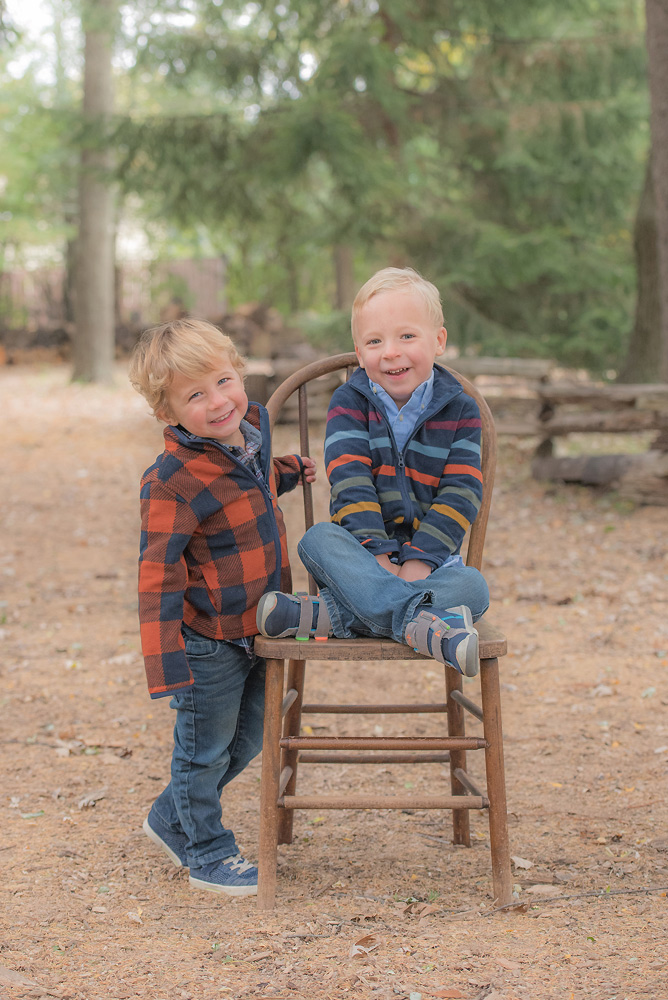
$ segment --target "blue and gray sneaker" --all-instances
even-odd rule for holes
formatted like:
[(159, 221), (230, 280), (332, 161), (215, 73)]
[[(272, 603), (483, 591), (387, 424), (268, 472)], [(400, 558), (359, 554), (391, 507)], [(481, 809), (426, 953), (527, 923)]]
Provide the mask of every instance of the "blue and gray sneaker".
[(239, 854), (227, 858), (198, 868), (191, 868), (189, 879), (190, 884), (198, 888), (234, 896), (257, 895), (258, 881), (258, 869)]
[(256, 621), (259, 632), (266, 637), (275, 638), (293, 637), (299, 640), (307, 641), (311, 638), (323, 641), (333, 634), (327, 609), (319, 597), (303, 593), (289, 594), (273, 590), (263, 595), (258, 604)]
[(430, 655), (440, 662), (452, 667), (465, 676), (472, 677), (478, 674), (480, 667), (478, 634), (473, 625), (471, 610), (466, 606), (458, 606), (436, 614), (431, 611), (421, 610), (407, 625), (405, 631), (405, 642), (423, 655)]
[(186, 846), (188, 839), (184, 833), (172, 831), (161, 824), (151, 811), (143, 824), (143, 830), (150, 839), (162, 849), (176, 867), (187, 867)]

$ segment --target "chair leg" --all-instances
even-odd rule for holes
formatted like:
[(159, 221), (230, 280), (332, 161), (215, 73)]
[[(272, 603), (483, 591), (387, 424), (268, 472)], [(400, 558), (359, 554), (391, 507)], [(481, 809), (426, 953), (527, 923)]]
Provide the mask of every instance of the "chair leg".
[[(283, 725), (283, 737), (299, 736), (301, 723), (301, 711), (303, 699), (305, 671), (305, 661), (290, 660), (288, 665), (287, 680), (287, 691), (294, 689), (297, 693), (297, 697), (286, 713)], [(288, 766), (293, 771), (285, 789), (285, 795), (296, 795), (296, 790), (298, 759), (298, 752), (295, 748), (282, 751), (281, 758), (281, 772)], [(292, 844), (294, 809), (281, 809), (279, 818), (278, 839), (279, 844)]]
[[(450, 697), (452, 690), (462, 691), (462, 677), (453, 669), (446, 665), (445, 670), (448, 736), (465, 736), (465, 712), (462, 706)], [(465, 809), (456, 809), (452, 811), (453, 831), (453, 843), (470, 847), (470, 834), (469, 811)], [(454, 772), (457, 767), (466, 770), (466, 750), (450, 750), (450, 761), (451, 790), (453, 795), (466, 795), (466, 789), (456, 777)]]
[(498, 659), (481, 660), (480, 672), (484, 736), (488, 744), (485, 753), (487, 792), (489, 800), (489, 825), (494, 897), (497, 906), (504, 906), (512, 902), (512, 879), (510, 862), (504, 765)]
[(266, 659), (265, 704), (261, 779), (258, 904), (261, 909), (272, 909), (275, 902), (279, 812), (277, 804), (280, 775), (280, 744), (284, 672), (284, 660)]

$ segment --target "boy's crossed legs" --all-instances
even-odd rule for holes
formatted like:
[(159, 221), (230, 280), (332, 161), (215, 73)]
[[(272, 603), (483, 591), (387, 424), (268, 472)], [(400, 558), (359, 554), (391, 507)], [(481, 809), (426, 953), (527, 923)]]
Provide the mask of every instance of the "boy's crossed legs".
[(222, 827), (220, 796), (223, 789), (261, 750), (264, 703), (265, 661), (250, 659), (245, 649), (231, 643), (208, 639), (184, 627), (187, 657), (194, 677), (193, 686), (172, 696), (171, 707), (176, 710), (171, 781), (155, 802), (144, 825), (146, 834), (162, 847), (175, 864), (190, 867), (190, 883), (198, 887), (238, 896), (257, 892), (257, 870), (240, 856), (232, 831)]
[[(489, 592), (484, 578), (475, 568), (462, 565), (440, 567), (424, 580), (408, 582), (389, 572), (345, 529), (333, 523), (321, 522), (309, 529), (298, 546), (300, 558), (320, 588), (320, 599), (328, 611), (333, 634), (340, 638), (350, 638), (356, 635), (382, 636), (413, 645), (471, 676), (478, 672), (477, 634), (471, 625), (486, 611), (489, 601)], [(272, 603), (272, 595), (265, 595), (258, 610), (258, 627), (266, 635), (268, 612)], [(269, 618), (271, 635), (277, 633)]]

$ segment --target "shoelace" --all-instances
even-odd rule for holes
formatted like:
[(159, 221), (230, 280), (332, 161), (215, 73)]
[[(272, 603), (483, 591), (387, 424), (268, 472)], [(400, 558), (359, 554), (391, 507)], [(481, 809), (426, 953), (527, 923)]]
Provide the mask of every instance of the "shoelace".
[(246, 872), (254, 867), (251, 863), (246, 860), (239, 854), (222, 860), (224, 865), (228, 865), (233, 869), (240, 874)]

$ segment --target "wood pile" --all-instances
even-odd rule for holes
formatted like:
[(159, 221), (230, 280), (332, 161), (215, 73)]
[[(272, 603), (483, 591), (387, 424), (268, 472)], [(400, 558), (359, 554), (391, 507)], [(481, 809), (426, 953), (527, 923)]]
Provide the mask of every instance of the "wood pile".
[[(541, 439), (532, 464), (532, 473), (535, 478), (617, 488), (621, 496), (641, 503), (668, 505), (668, 385), (613, 385), (607, 386), (554, 384), (539, 387), (538, 392), (541, 404), (535, 431)], [(645, 454), (621, 454), (568, 457), (558, 457), (553, 454), (555, 437), (573, 433), (626, 433), (657, 431), (656, 437)]]

